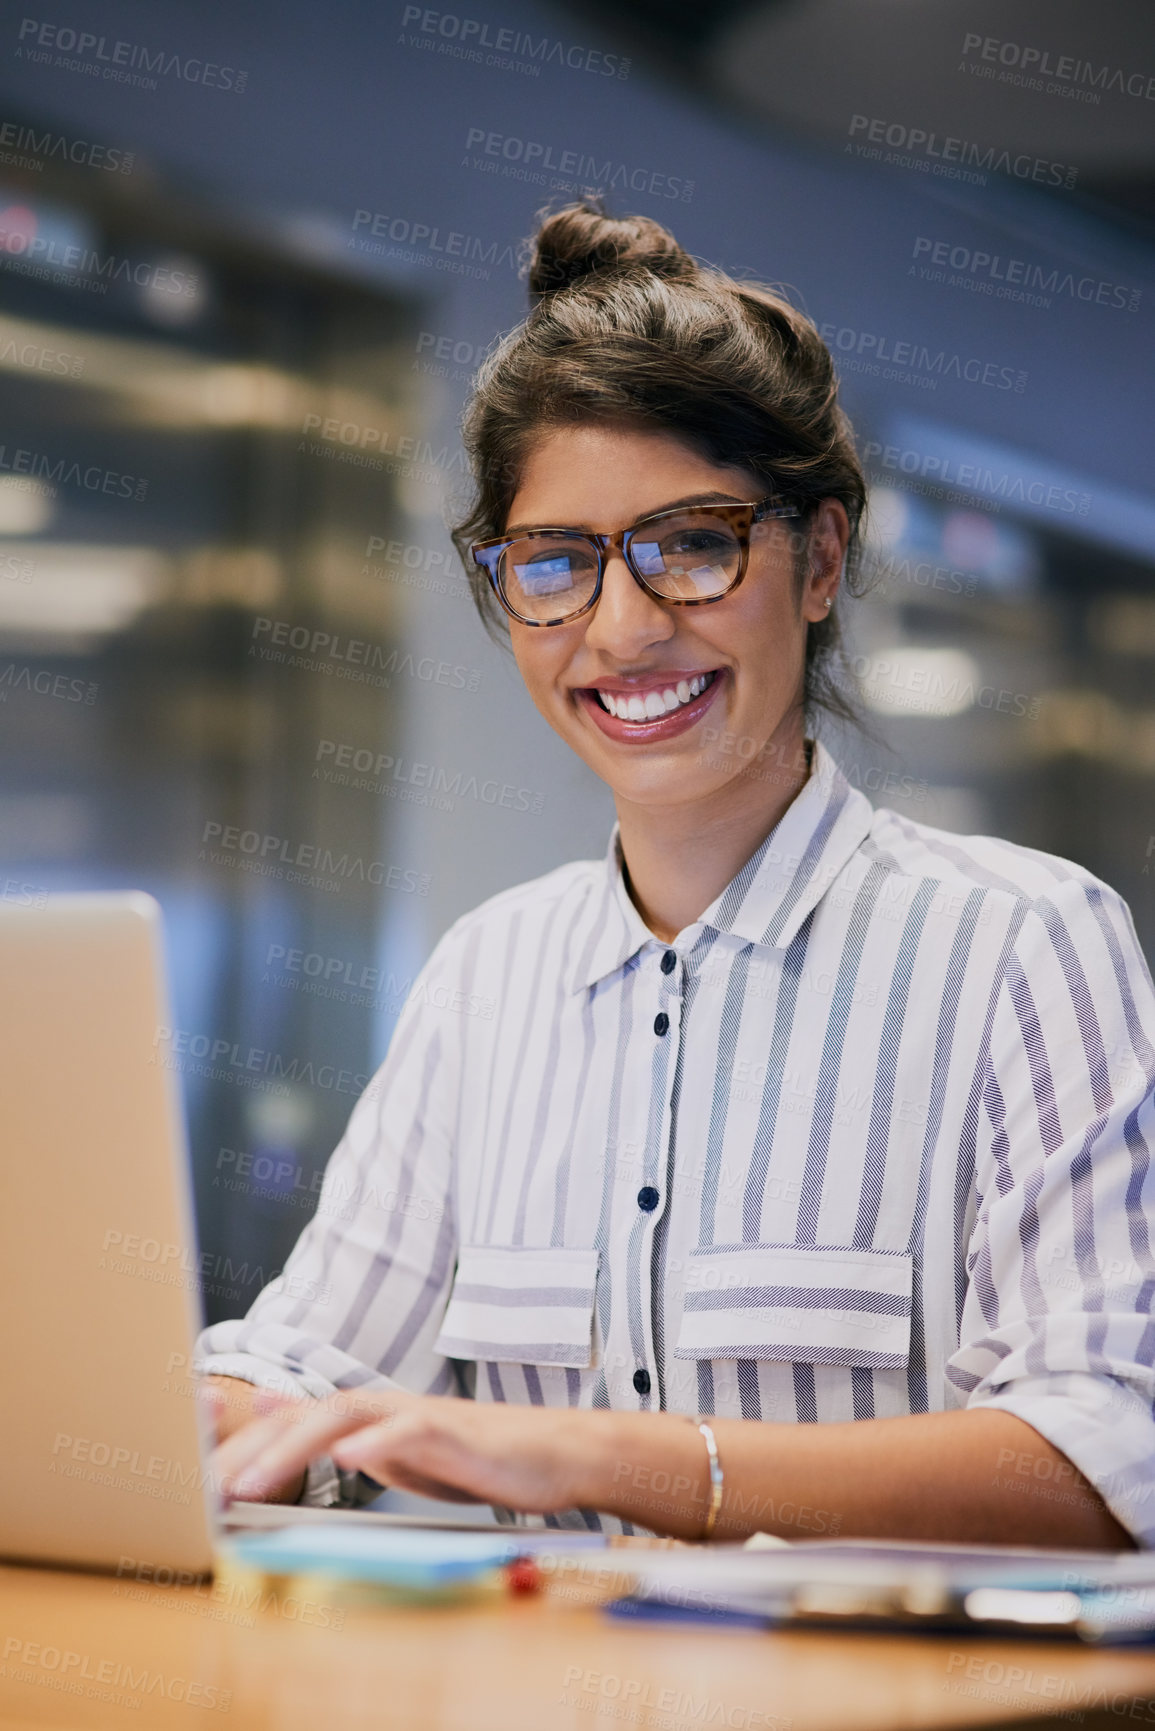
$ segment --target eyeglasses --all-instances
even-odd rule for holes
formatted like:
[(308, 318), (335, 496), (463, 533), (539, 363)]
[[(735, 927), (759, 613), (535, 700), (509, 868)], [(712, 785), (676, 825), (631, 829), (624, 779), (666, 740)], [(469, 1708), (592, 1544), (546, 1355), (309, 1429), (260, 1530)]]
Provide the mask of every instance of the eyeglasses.
[(511, 617), (529, 626), (550, 626), (569, 622), (592, 609), (601, 593), (607, 554), (619, 549), (637, 583), (657, 599), (675, 605), (697, 605), (718, 600), (738, 586), (747, 569), (751, 528), (759, 521), (801, 516), (801, 508), (771, 495), (757, 502), (693, 505), (658, 512), (611, 535), (562, 528), (544, 527), (473, 543), (470, 550), (475, 563), (484, 569), (502, 606)]

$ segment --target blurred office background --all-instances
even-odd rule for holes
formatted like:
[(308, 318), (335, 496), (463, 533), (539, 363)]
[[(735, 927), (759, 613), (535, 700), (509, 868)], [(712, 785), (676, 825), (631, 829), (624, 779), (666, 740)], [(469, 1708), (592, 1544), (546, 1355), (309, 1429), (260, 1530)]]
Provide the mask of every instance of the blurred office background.
[(1155, 35), (1141, 6), (891, 0), (628, 0), (550, 6), (500, 0), (436, 10), (386, 1), (71, 0), (55, 9), (0, 8), (0, 884), (17, 900), (65, 888), (144, 886), (167, 913), (176, 1009), (157, 1051), (180, 1072), (189, 1112), (209, 1318), (238, 1313), (281, 1263), (315, 1204), (320, 1173), (422, 962), (452, 919), (505, 886), (604, 849), (613, 815), (609, 796), (544, 725), (475, 617), (445, 528), (466, 495), (456, 424), (479, 355), (525, 311), (517, 250), (539, 206), (585, 188), (666, 223), (701, 258), (784, 285), (828, 334), (874, 486), (871, 597), (849, 610), (850, 651), (876, 738), (831, 737), (849, 775), (879, 803), (955, 831), (990, 831), (1080, 860), (1127, 895), (1148, 954), (1155, 952), (1155, 498), (1149, 433), (1155, 272)]

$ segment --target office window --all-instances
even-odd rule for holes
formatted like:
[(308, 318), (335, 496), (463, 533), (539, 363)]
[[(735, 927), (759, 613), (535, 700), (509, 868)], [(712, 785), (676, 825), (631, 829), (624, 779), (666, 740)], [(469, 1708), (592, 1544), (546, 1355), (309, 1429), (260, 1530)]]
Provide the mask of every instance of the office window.
[(422, 894), (419, 874), (399, 868), (391, 850), (391, 801), (348, 798), (355, 775), (384, 776), (398, 719), (397, 662), (403, 652), (404, 566), (386, 555), (407, 543), (402, 485), (388, 456), (420, 421), (411, 367), (416, 302), (327, 274), (276, 245), (218, 227), (194, 210), (80, 190), (67, 176), (40, 173), (0, 185), (0, 361), (7, 409), (0, 455), (0, 865), (4, 895), (27, 900), (70, 887), (147, 887), (166, 910), (175, 997), (173, 1027), (156, 1031), (155, 1059), (176, 1069), (188, 1104), (208, 1318), (237, 1313), (277, 1270), (315, 1204), (320, 1170), (372, 1065), (372, 1014), (405, 988), (380, 967), (382, 922), (405, 921)]

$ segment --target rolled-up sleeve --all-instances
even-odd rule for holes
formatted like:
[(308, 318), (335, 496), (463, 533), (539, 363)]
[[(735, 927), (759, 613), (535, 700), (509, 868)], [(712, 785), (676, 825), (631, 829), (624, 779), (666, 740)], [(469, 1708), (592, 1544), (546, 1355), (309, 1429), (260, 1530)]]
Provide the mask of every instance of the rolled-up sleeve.
[[(229, 1376), (305, 1398), (324, 1398), (340, 1390), (384, 1388), (396, 1383), (418, 1392), (447, 1392), (455, 1386), (451, 1364), (433, 1349), (455, 1267), (456, 1243), (452, 1187), (462, 1017), (443, 1007), (456, 1001), (460, 951), (450, 931), (417, 977), (394, 1032), (386, 1058), (353, 1109), (345, 1132), (327, 1166), (316, 1214), (302, 1233), (281, 1274), (260, 1292), (246, 1316), (207, 1327), (197, 1343), (197, 1373)], [(311, 1467), (302, 1501), (322, 1505), (363, 1502), (379, 1493), (379, 1488), (323, 1458)]]
[[(1005, 951), (986, 1044), (976, 1165), (976, 1213), (967, 1253), (959, 1348), (948, 1361), (947, 1376), (968, 1404), (1014, 1412), (1054, 1445), (1093, 1486), (1139, 1544), (1155, 1546), (1155, 1363), (1152, 1142), (1155, 1135), (1155, 991), (1125, 903), (1108, 887), (1081, 873), (1028, 905)], [(1072, 1501), (1086, 1493), (1059, 1471), (1040, 1480), (1033, 1456), (991, 1463), (1003, 1486), (1029, 1496)]]

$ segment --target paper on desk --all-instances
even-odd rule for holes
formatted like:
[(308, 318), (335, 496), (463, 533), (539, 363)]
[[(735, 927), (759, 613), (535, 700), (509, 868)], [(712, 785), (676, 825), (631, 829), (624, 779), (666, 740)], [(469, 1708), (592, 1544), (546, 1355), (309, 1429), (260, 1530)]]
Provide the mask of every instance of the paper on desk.
[(857, 1541), (819, 1541), (770, 1550), (729, 1546), (631, 1555), (622, 1570), (636, 1582), (636, 1597), (693, 1611), (756, 1612), (780, 1620), (806, 1615), (907, 1619), (993, 1620), (1062, 1632), (1062, 1625), (1087, 1640), (1155, 1639), (1155, 1558), (1150, 1554), (1040, 1551), (1026, 1548), (880, 1544)]

